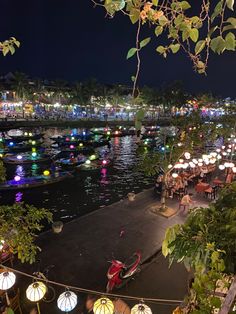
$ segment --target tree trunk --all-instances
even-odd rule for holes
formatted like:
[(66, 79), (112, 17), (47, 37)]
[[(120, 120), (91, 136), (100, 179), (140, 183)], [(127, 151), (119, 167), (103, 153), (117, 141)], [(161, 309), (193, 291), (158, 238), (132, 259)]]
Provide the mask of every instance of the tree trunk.
[(164, 173), (162, 185), (161, 201), (161, 206), (160, 210), (163, 211), (165, 211), (166, 207), (166, 189), (167, 191), (166, 186), (167, 188), (166, 181), (166, 176)]

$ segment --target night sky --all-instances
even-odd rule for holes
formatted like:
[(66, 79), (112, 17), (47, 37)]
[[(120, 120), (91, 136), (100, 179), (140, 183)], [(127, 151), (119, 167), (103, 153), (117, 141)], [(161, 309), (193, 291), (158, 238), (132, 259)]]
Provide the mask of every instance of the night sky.
[[(1, 40), (14, 36), (23, 44), (14, 56), (0, 57), (0, 73), (4, 74), (11, 71), (21, 71), (31, 76), (51, 79), (58, 78), (73, 81), (81, 81), (93, 77), (104, 83), (114, 83), (131, 84), (130, 78), (135, 72), (135, 60), (126, 60), (127, 51), (134, 45), (135, 26), (131, 24), (127, 18), (119, 14), (113, 19), (105, 18), (105, 12), (101, 7), (94, 8), (90, 0), (1, 0)], [(182, 80), (188, 90), (196, 92), (209, 90), (218, 95), (235, 97), (236, 93), (235, 82), (236, 54), (232, 52), (226, 52), (221, 56), (211, 55), (207, 78), (193, 72), (192, 64), (186, 55), (180, 54), (170, 56), (165, 60), (154, 51), (159, 44), (155, 37), (151, 44), (142, 52), (143, 60), (140, 83), (156, 87), (174, 80)], [(144, 31), (143, 38), (148, 35), (149, 29)]]

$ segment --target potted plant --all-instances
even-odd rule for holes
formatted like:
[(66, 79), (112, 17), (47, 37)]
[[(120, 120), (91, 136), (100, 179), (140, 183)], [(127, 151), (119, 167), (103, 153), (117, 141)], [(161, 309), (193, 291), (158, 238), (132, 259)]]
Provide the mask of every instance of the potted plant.
[(52, 224), (52, 228), (54, 233), (60, 233), (62, 231), (63, 227), (63, 222), (59, 221), (57, 221)]

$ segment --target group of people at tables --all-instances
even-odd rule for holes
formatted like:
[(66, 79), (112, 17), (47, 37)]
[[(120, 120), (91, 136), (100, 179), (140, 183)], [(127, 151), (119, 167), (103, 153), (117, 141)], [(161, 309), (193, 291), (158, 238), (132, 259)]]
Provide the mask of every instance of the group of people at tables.
[[(209, 182), (211, 181), (215, 187), (220, 187), (227, 183), (231, 183), (234, 178), (234, 174), (231, 168), (226, 170), (225, 176), (225, 180), (223, 181), (217, 178), (212, 179), (212, 174), (216, 169), (216, 164), (208, 164), (210, 165), (197, 166), (197, 164), (195, 168), (191, 168), (187, 170), (181, 170), (175, 178), (170, 171), (165, 177), (165, 183), (166, 197), (172, 198), (176, 195), (180, 201), (180, 206), (184, 204), (187, 208), (192, 203), (191, 196), (193, 194), (188, 194), (188, 187), (192, 186), (197, 193), (202, 193), (213, 195), (214, 190), (213, 189)], [(160, 198), (162, 193), (163, 187), (163, 181), (164, 177), (161, 173), (157, 178), (155, 185), (155, 192)]]

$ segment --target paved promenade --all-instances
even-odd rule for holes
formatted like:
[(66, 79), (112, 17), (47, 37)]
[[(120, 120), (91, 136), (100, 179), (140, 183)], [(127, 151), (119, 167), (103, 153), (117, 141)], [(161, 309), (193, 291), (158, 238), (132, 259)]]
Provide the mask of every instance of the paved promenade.
[[(56, 266), (51, 272), (51, 279), (65, 284), (104, 291), (106, 284), (106, 273), (109, 266), (108, 262), (113, 256), (121, 261), (126, 259), (133, 254), (136, 250), (140, 250), (142, 254), (142, 261), (146, 266), (145, 261), (150, 262), (150, 257), (154, 256), (154, 262), (162, 260), (155, 268), (155, 263), (148, 268), (144, 266), (144, 272), (142, 271), (134, 282), (129, 283), (125, 293), (137, 295), (137, 293), (143, 293), (142, 296), (149, 297), (149, 293), (156, 291), (165, 290), (163, 295), (167, 298), (169, 294), (173, 298), (183, 298), (186, 288), (186, 279), (183, 286), (181, 282), (186, 275), (185, 270), (178, 265), (169, 272), (167, 263), (157, 251), (160, 251), (166, 228), (175, 224), (184, 222), (186, 214), (178, 213), (170, 218), (166, 218), (152, 213), (149, 209), (158, 203), (153, 194), (153, 190), (147, 190), (138, 194), (133, 202), (126, 200), (121, 201), (86, 215), (69, 223), (64, 226), (62, 233), (54, 234), (51, 230), (39, 236), (38, 243), (42, 250), (39, 256), (42, 262), (42, 268), (52, 264)], [(52, 314), (61, 312), (56, 307), (56, 302), (46, 305), (42, 303), (43, 313)], [(170, 280), (170, 274), (174, 283), (180, 283), (181, 287), (180, 291), (176, 288), (176, 293), (172, 293), (168, 292), (168, 280)], [(207, 206), (207, 200), (202, 196), (192, 196), (196, 202), (193, 206)], [(18, 267), (22, 270), (33, 273), (35, 266), (19, 265)], [(178, 208), (178, 201), (174, 200), (169, 200), (168, 205), (173, 208)], [(29, 281), (21, 278), (21, 291), (29, 284)], [(176, 281), (173, 275), (173, 270), (177, 274)], [(56, 288), (58, 295), (63, 290)], [(152, 280), (152, 284), (148, 284), (147, 280)], [(124, 231), (122, 237), (119, 235), (122, 230)], [(72, 313), (78, 313), (78, 310), (71, 312)], [(144, 279), (146, 274), (149, 279)], [(146, 286), (149, 289), (141, 289)], [(167, 282), (164, 286), (162, 282)], [(25, 313), (29, 313), (27, 308)], [(157, 275), (155, 269), (158, 270)]]

